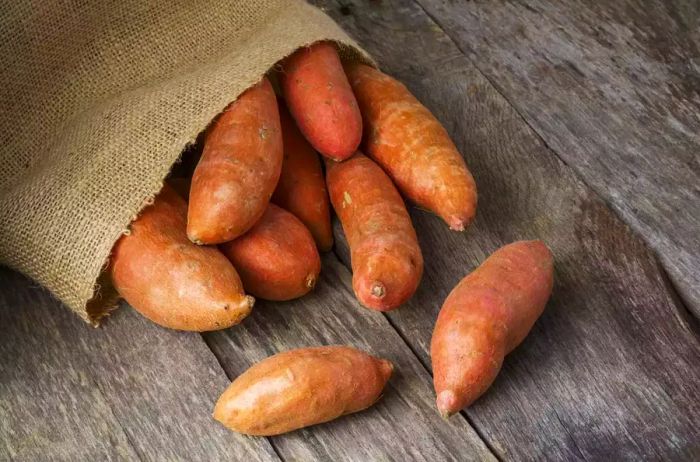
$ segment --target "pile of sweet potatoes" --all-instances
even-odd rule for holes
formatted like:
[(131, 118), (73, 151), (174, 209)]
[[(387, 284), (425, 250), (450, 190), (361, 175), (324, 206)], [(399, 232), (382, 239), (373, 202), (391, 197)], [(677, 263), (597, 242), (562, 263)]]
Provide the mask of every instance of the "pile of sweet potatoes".
[[(440, 216), (452, 230), (463, 231), (476, 215), (477, 188), (463, 158), (438, 120), (399, 82), (369, 65), (342, 63), (333, 44), (323, 42), (301, 49), (278, 64), (279, 71), (268, 77), (277, 80), (280, 96), (266, 76), (227, 106), (205, 132), (202, 154), (191, 177), (172, 182), (146, 207), (114, 247), (109, 268), (114, 287), (137, 311), (156, 323), (169, 328), (194, 331), (225, 329), (242, 321), (253, 309), (254, 299), (287, 300), (303, 296), (313, 289), (321, 269), (319, 253), (332, 249), (331, 205), (342, 225), (350, 248), (354, 291), (361, 305), (374, 310), (391, 311), (407, 301), (418, 287), (423, 271), (423, 256), (403, 198)], [(444, 303), (437, 320), (431, 346), (437, 409), (447, 417), (475, 401), (495, 379), (505, 355), (521, 343), (543, 310), (552, 289), (553, 267), (551, 252), (541, 241), (520, 241), (499, 249), (457, 285)], [(232, 430), (253, 435), (273, 435), (315, 424), (367, 408), (379, 398), (393, 368), (391, 363), (346, 346), (328, 346), (288, 351), (266, 359), (239, 376), (221, 396), (213, 416)]]

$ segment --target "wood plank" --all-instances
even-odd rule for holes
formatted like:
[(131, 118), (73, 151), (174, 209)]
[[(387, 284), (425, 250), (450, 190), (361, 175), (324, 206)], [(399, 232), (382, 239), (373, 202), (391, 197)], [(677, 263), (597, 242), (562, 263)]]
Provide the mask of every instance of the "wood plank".
[[(492, 389), (465, 413), (501, 459), (597, 460), (689, 459), (700, 457), (700, 347), (696, 325), (669, 292), (664, 275), (648, 248), (543, 142), (445, 34), (416, 4), (356, 1), (320, 4), (376, 58), (384, 69), (401, 80), (441, 119), (470, 165), (479, 187), (480, 201), (476, 222), (466, 233), (453, 233), (436, 217), (415, 209), (411, 211), (424, 253), (426, 272), (415, 298), (387, 316), (428, 367), (430, 363), (428, 349), (434, 321), (441, 304), (451, 287), (496, 248), (517, 239), (541, 238), (552, 248), (556, 261), (555, 291), (546, 311), (526, 341), (509, 357)], [(343, 237), (338, 238), (338, 252), (347, 265), (349, 260)]]
[(351, 293), (351, 275), (332, 253), (323, 257), (323, 271), (314, 292), (300, 299), (283, 303), (258, 302), (253, 313), (237, 328), (205, 334), (205, 338), (230, 376), (236, 377), (251, 365), (271, 355), (287, 349), (321, 345), (342, 344), (352, 345), (377, 356), (389, 359), (394, 363), (395, 371), (380, 401), (365, 411), (302, 430), (271, 438), (272, 443), (285, 460), (420, 460), (431, 461), (458, 458), (462, 460), (496, 460), (462, 415), (449, 423), (442, 420), (433, 405), (432, 381), (428, 373), (382, 314), (360, 307)]
[(696, 316), (700, 318), (700, 116), (700, 3), (680, 0), (566, 1), (533, 0), (510, 2), (454, 2), (443, 0), (418, 0), (433, 18), (443, 27), (475, 64), (537, 132), (551, 149), (618, 212), (622, 217), (656, 252), (688, 307)]
[(229, 381), (200, 336), (161, 329), (140, 316), (127, 306), (120, 308), (100, 330), (90, 327), (31, 281), (4, 267), (0, 268), (0, 415), (0, 460), (253, 460), (268, 461), (280, 460), (267, 440), (242, 437), (230, 433), (211, 418), (213, 404)]

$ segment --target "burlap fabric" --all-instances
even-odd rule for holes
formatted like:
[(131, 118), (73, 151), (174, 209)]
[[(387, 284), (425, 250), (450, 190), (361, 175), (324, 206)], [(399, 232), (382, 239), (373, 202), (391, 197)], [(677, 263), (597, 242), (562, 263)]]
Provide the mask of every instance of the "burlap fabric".
[(116, 293), (107, 285), (98, 282), (114, 243), (128, 228), (128, 224), (160, 189), (167, 173), (182, 151), (231, 100), (263, 76), (273, 64), (297, 48), (322, 39), (335, 40), (350, 59), (368, 59), (354, 42), (321, 11), (298, 0), (204, 1), (97, 0), (81, 1), (18, 0), (4, 3), (0, 17), (0, 56), (4, 57), (0, 77), (0, 133), (2, 137), (0, 156), (0, 260), (38, 281), (87, 321), (95, 323), (116, 304)]

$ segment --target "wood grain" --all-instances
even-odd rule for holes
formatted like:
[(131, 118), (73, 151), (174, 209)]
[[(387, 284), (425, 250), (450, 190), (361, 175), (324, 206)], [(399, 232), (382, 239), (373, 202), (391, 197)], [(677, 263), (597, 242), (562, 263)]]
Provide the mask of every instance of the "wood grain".
[(459, 47), (507, 99), (550, 148), (616, 211), (654, 249), (690, 310), (700, 319), (700, 148), (700, 2), (678, 0), (564, 1), (533, 0), (508, 2), (492, 1), (457, 2), (442, 0), (418, 0), (425, 9), (455, 41)]
[[(413, 301), (387, 316), (427, 367), (430, 363), (428, 349), (434, 320), (441, 304), (453, 285), (500, 245), (519, 239), (541, 238), (552, 248), (556, 261), (555, 290), (550, 304), (526, 341), (507, 358), (503, 370), (491, 390), (466, 413), (500, 458), (520, 460), (609, 460), (682, 459), (700, 455), (700, 348), (696, 326), (669, 291), (664, 276), (651, 251), (547, 146), (445, 34), (417, 5), (358, 2), (324, 3), (328, 12), (372, 54), (384, 69), (404, 82), (444, 123), (472, 169), (479, 189), (479, 208), (475, 224), (464, 234), (453, 233), (437, 218), (414, 208), (412, 215), (424, 253), (426, 268), (423, 281)], [(347, 248), (336, 223), (340, 259), (349, 264)]]
[[(410, 303), (387, 316), (361, 308), (352, 296), (349, 271), (332, 255), (325, 256), (321, 281), (312, 295), (287, 303), (258, 302), (253, 315), (237, 328), (209, 334), (203, 337), (157, 328), (125, 306), (100, 330), (89, 328), (45, 292), (11, 270), (0, 269), (0, 460), (479, 460), (700, 460), (700, 345), (697, 322), (685, 312), (649, 247), (633, 232), (638, 231), (660, 256), (692, 309), (700, 270), (697, 257), (698, 189), (696, 104), (697, 4), (673, 2), (531, 2), (383, 2), (317, 0), (319, 4), (373, 54), (386, 71), (402, 80), (441, 119), (468, 161), (479, 187), (480, 201), (476, 222), (466, 233), (451, 233), (440, 219), (419, 210), (411, 210), (427, 264), (423, 283)], [(551, 302), (526, 341), (509, 356), (493, 388), (471, 408), (445, 423), (434, 409), (428, 348), (438, 308), (455, 283), (499, 246), (522, 238), (541, 238), (552, 248), (556, 261), (556, 285)], [(367, 411), (272, 439), (242, 437), (223, 428), (210, 417), (212, 406), (229, 381), (256, 361), (289, 348), (336, 343), (350, 344), (393, 361), (397, 369), (382, 399)], [(347, 246), (337, 222), (338, 256), (348, 265)], [(426, 11), (448, 30), (454, 42)], [(631, 223), (630, 230), (613, 211)], [(600, 55), (609, 41), (609, 55)], [(615, 70), (613, 57), (625, 72)]]
[(363, 308), (354, 299), (351, 287), (351, 274), (332, 253), (324, 256), (321, 277), (314, 291), (304, 298), (284, 303), (258, 302), (253, 313), (237, 328), (205, 334), (205, 338), (230, 377), (234, 378), (253, 364), (273, 354), (292, 348), (339, 344), (350, 345), (393, 362), (395, 370), (382, 398), (368, 410), (319, 425), (270, 439), (284, 460), (351, 460), (355, 461), (378, 460), (449, 460), (454, 457), (464, 460), (496, 460), (462, 415), (448, 423), (443, 421), (433, 406), (432, 382), (429, 374), (395, 331), (381, 314)]
[(212, 419), (210, 415), (218, 395), (228, 384), (226, 376), (198, 334), (176, 332), (159, 328), (125, 305), (109, 319), (103, 328), (95, 329), (86, 324), (47, 293), (22, 276), (0, 266), (0, 278), (3, 288), (0, 292), (0, 460), (169, 460), (242, 460), (271, 461), (280, 460), (266, 439), (253, 439), (232, 434)]

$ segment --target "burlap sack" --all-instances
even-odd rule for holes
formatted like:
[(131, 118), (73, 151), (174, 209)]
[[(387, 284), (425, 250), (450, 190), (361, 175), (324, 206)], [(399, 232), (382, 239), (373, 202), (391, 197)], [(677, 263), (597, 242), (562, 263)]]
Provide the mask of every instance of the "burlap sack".
[(326, 14), (298, 0), (250, 0), (162, 1), (136, 0), (71, 2), (67, 1), (18, 0), (4, 3), (0, 17), (0, 55), (4, 60), (0, 76), (2, 150), (0, 156), (0, 261), (36, 279), (87, 321), (95, 323), (116, 304), (116, 293), (107, 285), (97, 283), (113, 245), (142, 207), (160, 190), (164, 178), (181, 152), (219, 111), (264, 75), (273, 64), (297, 48), (322, 39), (334, 39), (350, 59), (369, 59)]

